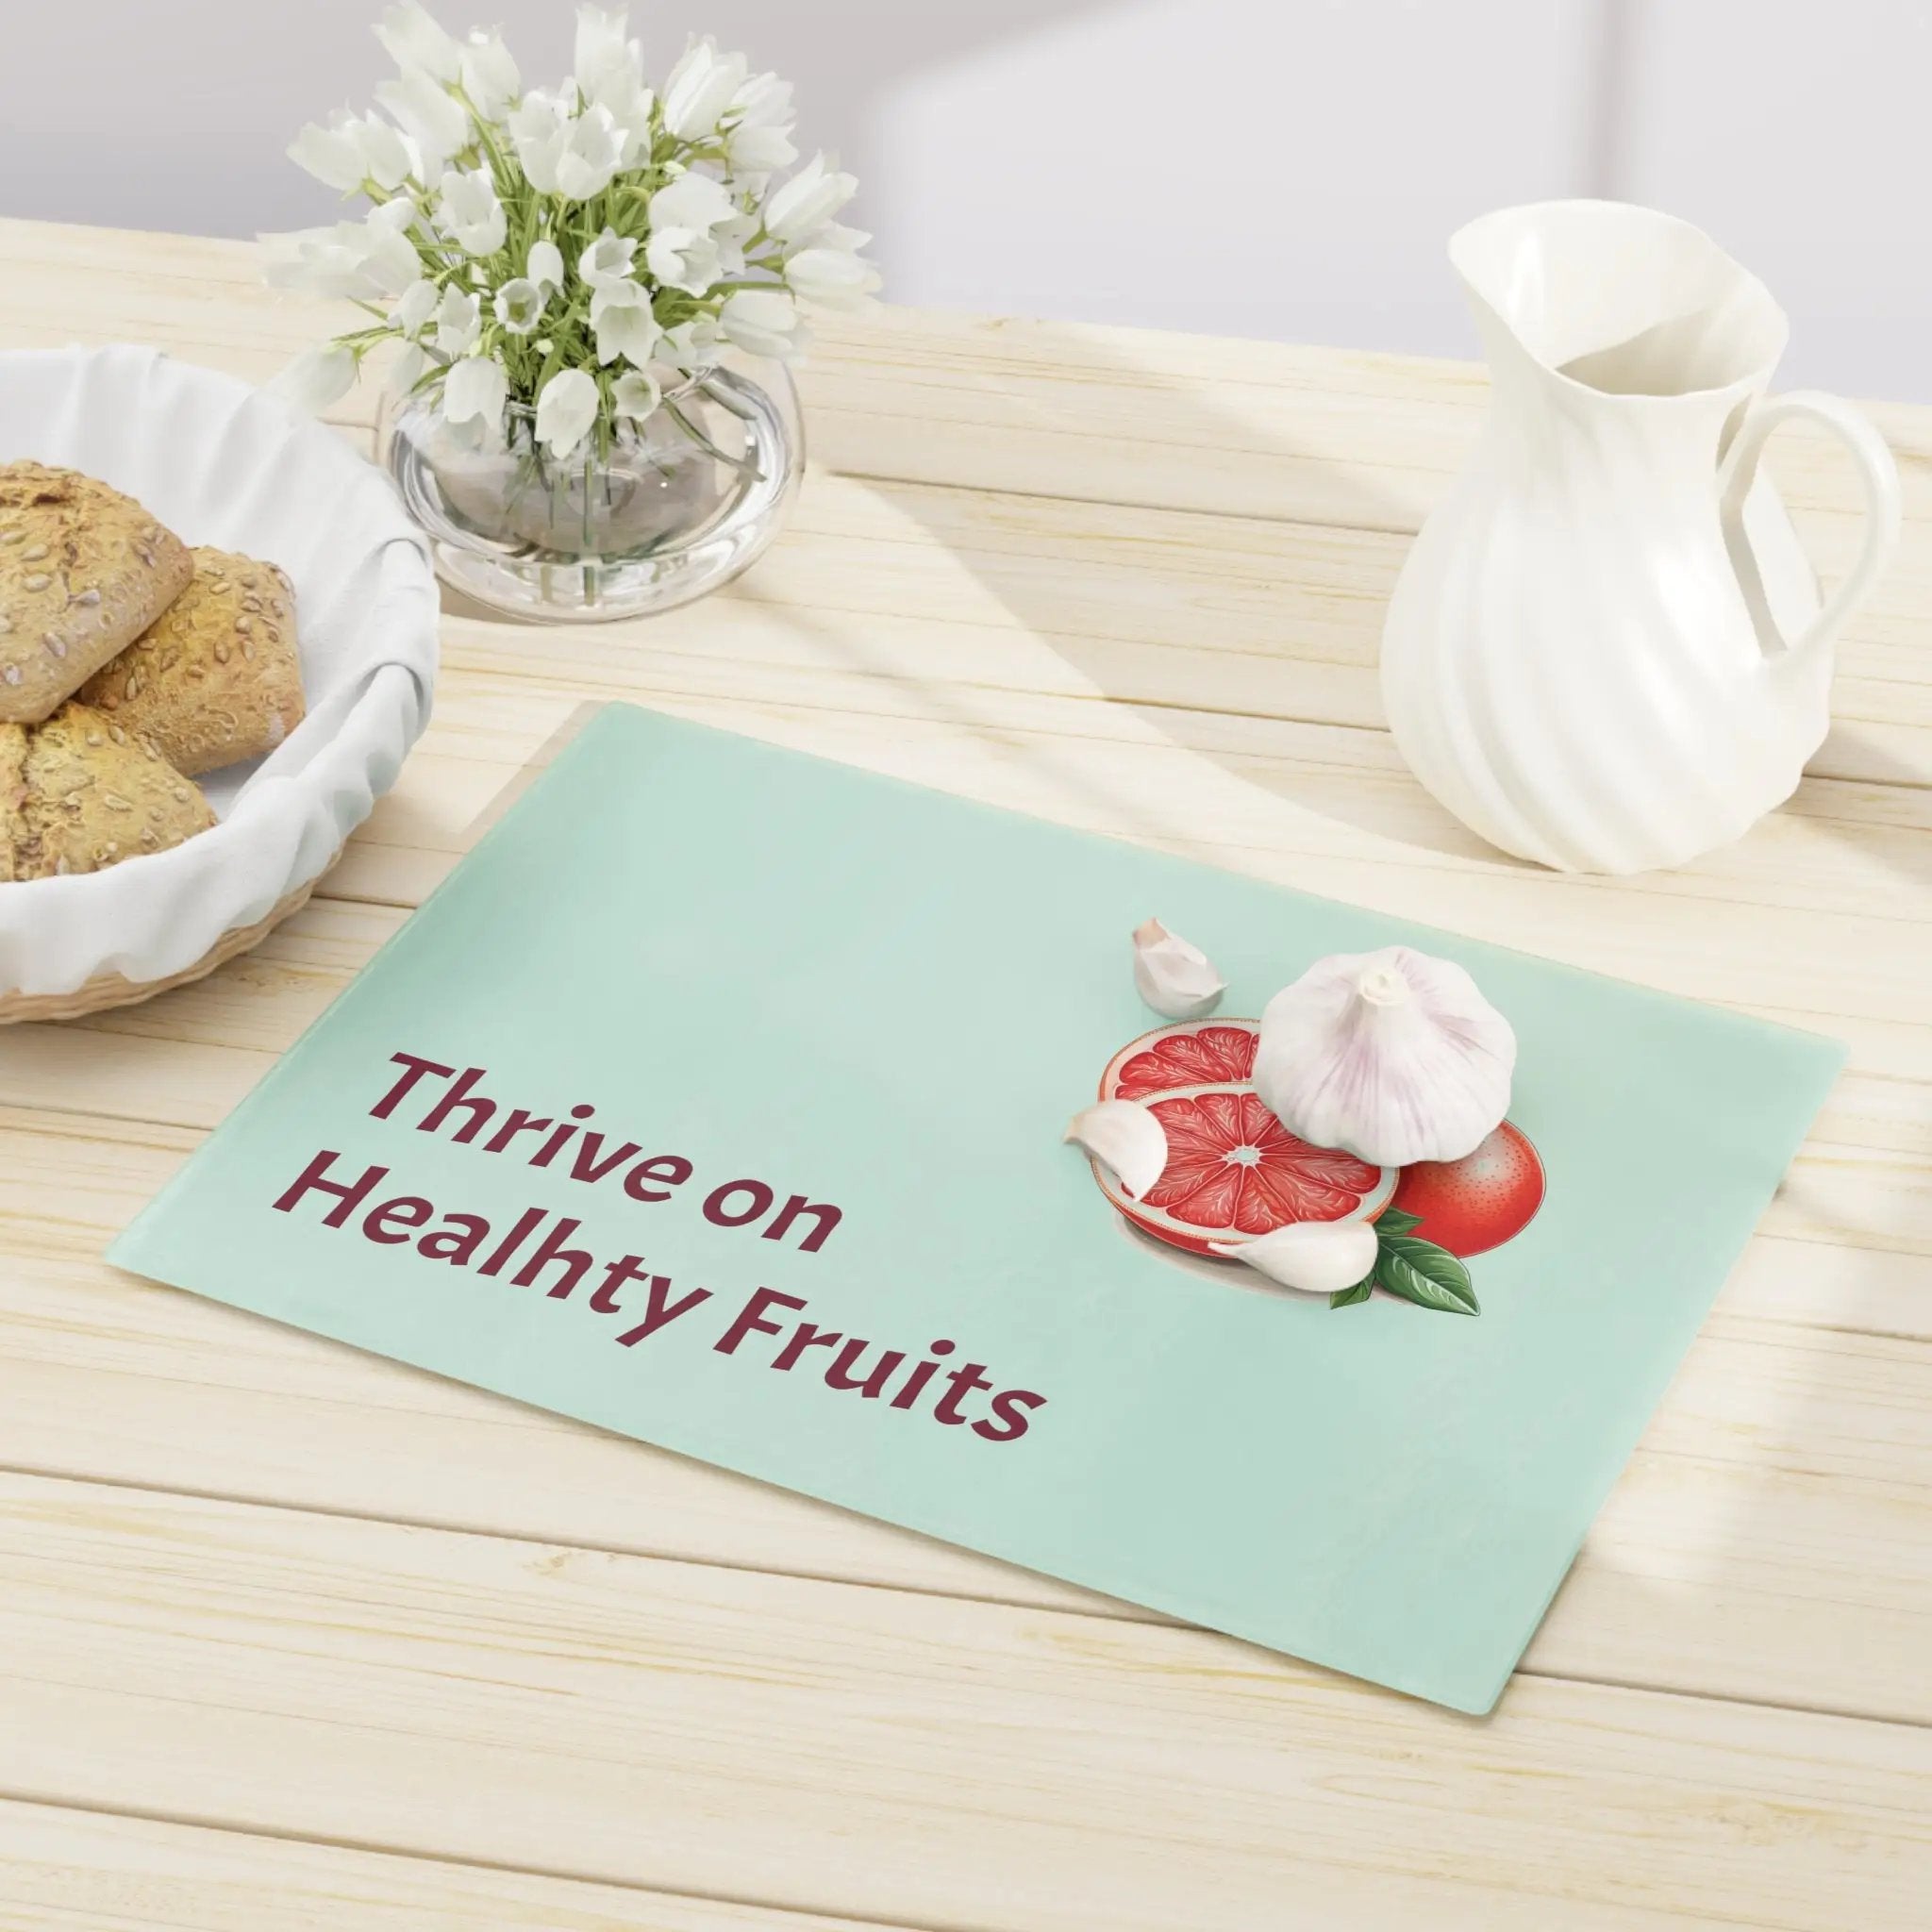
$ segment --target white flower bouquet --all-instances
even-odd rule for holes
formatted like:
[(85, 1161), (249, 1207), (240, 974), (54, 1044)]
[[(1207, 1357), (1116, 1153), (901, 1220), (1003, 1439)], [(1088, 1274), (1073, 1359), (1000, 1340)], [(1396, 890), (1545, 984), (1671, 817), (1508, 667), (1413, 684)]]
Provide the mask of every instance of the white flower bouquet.
[(680, 405), (731, 344), (754, 356), (791, 359), (805, 345), (800, 308), (850, 308), (868, 302), (879, 279), (858, 253), (870, 237), (835, 220), (858, 184), (822, 154), (781, 180), (795, 159), (790, 84), (695, 39), (657, 92), (647, 86), (624, 10), (578, 8), (573, 75), (552, 89), (525, 89), (501, 35), (477, 31), (458, 42), (412, 0), (403, 0), (375, 30), (400, 73), (375, 92), (383, 114), (346, 113), (304, 128), (289, 153), (322, 181), (374, 204), (363, 219), (272, 238), (271, 281), (353, 301), (375, 319), (300, 358), (276, 385), (291, 400), (319, 409), (344, 394), (374, 350), (399, 349), (389, 380), (439, 408), (446, 427), (477, 447), (521, 440), (545, 469), (602, 462), (648, 421), (665, 421), (711, 450), (701, 424)]

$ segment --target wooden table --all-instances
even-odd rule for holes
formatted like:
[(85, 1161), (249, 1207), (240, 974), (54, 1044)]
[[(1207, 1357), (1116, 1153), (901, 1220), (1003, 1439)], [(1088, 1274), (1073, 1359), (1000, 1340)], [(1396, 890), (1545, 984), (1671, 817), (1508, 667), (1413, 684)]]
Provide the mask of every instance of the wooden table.
[[(1906, 472), (1905, 551), (1842, 651), (1835, 731), (1794, 802), (1736, 847), (1680, 873), (1633, 881), (1557, 878), (1498, 858), (1441, 815), (1406, 774), (1379, 724), (1374, 666), (1382, 605), (1410, 531), (1468, 445), (1485, 391), (1474, 368), (1385, 357), (891, 311), (828, 330), (805, 382), (816, 461), (790, 534), (729, 593), (652, 624), (541, 632), (452, 616), (435, 722), (402, 778), (305, 913), (204, 984), (84, 1023), (0, 1036), (0, 1927), (382, 1932), (414, 1926), (807, 1932), (857, 1924), (1008, 1932), (1399, 1927), (1448, 1932), (1615, 1932), (1717, 1925), (1867, 1932), (1932, 1924), (1932, 410), (1878, 409)], [(1466, 1720), (110, 1272), (101, 1248), (441, 876), (475, 816), (584, 698), (629, 699), (1846, 1037), (1852, 1065), (1491, 1720)], [(241, 244), (0, 224), (0, 344), (146, 339), (193, 360), (265, 378), (326, 321), (262, 291)], [(1857, 538), (1856, 486), (1828, 447), (1790, 435), (1774, 461), (1823, 562), (1842, 563)], [(369, 443), (373, 403), (351, 398), (341, 433)]]

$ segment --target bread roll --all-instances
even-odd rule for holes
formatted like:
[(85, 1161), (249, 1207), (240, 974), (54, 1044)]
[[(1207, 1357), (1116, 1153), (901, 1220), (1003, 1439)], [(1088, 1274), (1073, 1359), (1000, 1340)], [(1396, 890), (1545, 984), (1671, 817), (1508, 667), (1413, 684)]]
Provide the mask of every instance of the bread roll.
[(196, 788), (160, 756), (151, 742), (83, 705), (70, 703), (37, 727), (0, 723), (0, 880), (23, 880), (100, 870), (125, 859), (165, 849), (214, 825), (216, 818)]
[(20, 842), (25, 835), (23, 809), (26, 793), (25, 764), (27, 750), (27, 729), (15, 724), (0, 724), (0, 882), (9, 882), (22, 875)]
[(186, 547), (133, 500), (81, 474), (23, 460), (0, 466), (0, 722), (28, 724), (45, 719), (91, 675), (139, 636), (187, 586), (193, 569)]
[(201, 546), (191, 553), (194, 574), (188, 587), (145, 632), (79, 690), (79, 700), (108, 712), (127, 728), (145, 734), (179, 771), (192, 775), (258, 756), (279, 744), (304, 715), (291, 585), (279, 568), (236, 554)]

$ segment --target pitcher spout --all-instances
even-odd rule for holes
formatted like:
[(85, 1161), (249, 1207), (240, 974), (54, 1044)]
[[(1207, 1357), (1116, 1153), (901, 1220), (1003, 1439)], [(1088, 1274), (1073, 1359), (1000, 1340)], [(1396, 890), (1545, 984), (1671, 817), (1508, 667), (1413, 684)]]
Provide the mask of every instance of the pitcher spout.
[(1726, 414), (1736, 398), (1764, 390), (1790, 332), (1787, 318), (1763, 284), (1696, 227), (1676, 218), (1625, 204), (1576, 199), (1500, 210), (1470, 223), (1453, 236), (1448, 248), (1500, 379), (1514, 366), (1603, 397), (1707, 399)]

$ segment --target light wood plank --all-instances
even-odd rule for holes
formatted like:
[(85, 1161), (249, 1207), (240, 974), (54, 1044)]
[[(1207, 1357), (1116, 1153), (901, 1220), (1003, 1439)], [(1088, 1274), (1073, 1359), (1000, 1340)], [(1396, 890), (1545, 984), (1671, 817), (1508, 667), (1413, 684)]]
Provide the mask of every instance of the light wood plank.
[[(785, 541), (729, 595), (774, 610), (779, 626), (741, 626), (733, 642), (757, 663), (841, 653), (847, 667), (988, 686), (1379, 727), (1384, 717), (1375, 675), (1383, 612), (1408, 544), (1407, 535), (840, 476), (813, 472)], [(1921, 615), (1932, 591), (1932, 542), (1914, 540), (1850, 624), (1840, 648), (1834, 733), (1810, 764), (1816, 774), (1886, 782), (1932, 778), (1932, 713)], [(1827, 569), (1845, 568), (1860, 536), (1854, 519), (1812, 518), (1809, 531)], [(685, 636), (716, 620), (715, 609), (690, 613)]]
[[(873, 709), (938, 695), (950, 714), (1005, 695), (1057, 704), (1074, 730), (1108, 732), (1102, 703), (1381, 729), (1375, 666), (1382, 608), (1399, 563), (1403, 541), (1385, 536), (856, 481), (813, 472), (792, 525), (756, 571), (716, 599), (644, 624), (543, 630), (457, 620), (448, 626), (452, 661), (486, 670), (597, 675), (635, 656), (657, 680), (731, 670), (828, 708)], [(1915, 587), (1888, 580), (1843, 646), (1836, 729), (1811, 764), (1815, 774), (1875, 786), (1915, 783), (1932, 774), (1932, 699), (1915, 641)], [(1431, 806), (1424, 842), (1470, 840)]]
[[(1061, 1584), (110, 1271), (97, 1259), (108, 1241), (161, 1186), (197, 1136), (186, 1130), (20, 1114), (0, 1119), (0, 1212), (8, 1260), (0, 1274), (0, 1466), (406, 1520), (456, 1528), (1021, 1604), (1146, 1617)], [(1932, 1262), (1783, 1238), (1759, 1237), (1600, 1518), (1526, 1661), (1533, 1672), (1932, 1720), (1932, 1688), (1919, 1665), (1932, 1633)], [(1879, 1310), (1912, 1328), (1914, 1339), (1793, 1325), (1789, 1315), (1849, 1326)]]
[[(299, 354), (337, 330), (358, 325), (355, 308), (264, 286), (259, 251), (251, 243), (225, 239), (101, 228), (0, 219), (0, 348), (19, 349), (127, 342), (152, 344), (177, 358), (259, 384), (268, 381)], [(376, 394), (364, 384), (325, 412), (329, 421), (371, 430), (375, 421)]]
[(1722, 1925), (1808, 1932), (1918, 1927), (1932, 1867), (1932, 1734), (1907, 1727), (1590, 1686), (1520, 1679), (1491, 1721), (1469, 1722), (1196, 1632), (11, 1476), (0, 1481), (0, 1670), (9, 1722), (0, 1729), (0, 1786), (40, 1799), (176, 1816), (704, 1894), (713, 1892), (898, 1920), (1017, 1932), (1247, 1929), (1277, 1922), (1285, 1900), (1307, 1924), (1591, 1932)]
[[(929, 622), (982, 622), (1070, 639), (1128, 639), (1263, 663), (1285, 655), (1373, 664), (1381, 609), (1407, 547), (1407, 534), (1195, 511), (1181, 506), (1144, 507), (845, 474), (815, 462), (787, 526), (788, 541), (728, 593), (783, 605), (921, 617)], [(1869, 656), (1852, 668), (1872, 675), (1928, 680), (1916, 629), (1932, 560), (1909, 550), (1881, 580), (1849, 633)], [(1807, 520), (1836, 568), (1854, 560), (1862, 533), (1856, 517), (1820, 513)]]
[[(1082, 823), (1101, 829), (1253, 844), (1291, 835), (1298, 852), (1317, 842), (1352, 864), (1453, 860), (1456, 874), (1510, 875), (1569, 892), (1726, 897), (1840, 911), (1901, 910), (1899, 887), (1932, 875), (1932, 804), (1914, 786), (1816, 776), (1741, 841), (1679, 870), (1625, 880), (1554, 876), (1506, 858), (1454, 821), (1411, 779), (1385, 731), (1316, 716), (1325, 705), (1301, 689), (1310, 663), (1279, 661), (1279, 680), (1303, 691), (1275, 715), (1229, 715), (1114, 680), (1082, 674), (1058, 640), (954, 621), (870, 620), (725, 597), (646, 625), (529, 631), (458, 618), (447, 620), (438, 724), (424, 748), (514, 768), (582, 700), (598, 695), (651, 703), (770, 737), (761, 716), (789, 719), (788, 741), (808, 745), (816, 732), (836, 755), (874, 763), (835, 738), (916, 745), (916, 765), (947, 790), (967, 791), (989, 763), (1050, 777), (1058, 764), (1087, 761), (1062, 787), (1084, 802)], [(1873, 741), (1845, 764), (1878, 763), (1896, 780), (1921, 759), (1932, 773), (1932, 692), (1899, 695), (1883, 757)], [(1927, 724), (1908, 722), (1917, 702)]]
[(0, 1932), (861, 1932), (856, 1922), (424, 1859), (0, 1799)]
[[(73, 1025), (14, 1027), (0, 1043), (0, 1101), (207, 1127), (214, 1124), (400, 925), (400, 908), (321, 899), (276, 932), (265, 944), (203, 981), (152, 1002), (103, 1013)], [(1766, 1221), (1767, 1230), (1810, 1241), (1916, 1257), (1932, 1250), (1932, 1195), (1925, 1187), (1932, 1156), (1932, 1090), (1922, 1074), (1932, 1051), (1932, 1035), (1907, 1023), (1874, 1029), (1841, 1016), (1794, 1015), (1852, 1035), (1858, 1048), (1855, 1060)], [(1768, 1291), (1776, 1309), (1808, 1307), (1825, 1324), (1924, 1334), (1932, 1310), (1909, 1289), (1874, 1292), (1860, 1271), (1857, 1290), (1840, 1301), (1838, 1272), (1826, 1271), (1818, 1294), (1807, 1297), (1787, 1275)]]
[[(1468, 451), (1488, 391), (1483, 372), (1470, 363), (1073, 324), (952, 315), (886, 308), (865, 317), (824, 317), (802, 381), (818, 451), (835, 468), (852, 474), (1111, 502), (1179, 507), (1364, 528), (1410, 531)], [(282, 358), (329, 326), (314, 304), (275, 308), (259, 287), (258, 256), (248, 242), (9, 221), (0, 225), (0, 338), (36, 337), (64, 325), (166, 343), (193, 359), (258, 358), (266, 337)], [(1797, 428), (1781, 436), (1775, 464), (1794, 504), (1850, 514), (1860, 501), (1853, 472), (1828, 438)], [(1914, 519), (1932, 518), (1932, 408), (1866, 403), (1905, 463), (1907, 504)], [(373, 399), (362, 399), (356, 421), (373, 421)]]
[[(0, 1106), (54, 1108), (107, 1120), (151, 1121), (207, 1130), (219, 1122), (404, 922), (402, 909), (325, 900), (311, 903), (250, 953), (197, 982), (151, 1001), (66, 1024), (16, 1026), (0, 1039)], [(1765, 1231), (1810, 1241), (1910, 1256), (1932, 1255), (1932, 1097), (1924, 1083), (1859, 1069), (1843, 1077), (1766, 1217)], [(1825, 1301), (1822, 1319), (1841, 1324), (1849, 1311)], [(1932, 1308), (1915, 1317), (1932, 1334)]]
[[(1924, 1028), (1919, 990), (1927, 932), (1910, 888), (1932, 860), (1925, 800), (1900, 789), (1813, 785), (1799, 809), (1773, 816), (1735, 848), (1677, 873), (1627, 880), (1557, 877), (1511, 863), (1461, 835), (1443, 834), (1440, 851), (1424, 842), (1448, 822), (1363, 735), (954, 691), (879, 685), (868, 713), (794, 696), (802, 680), (618, 639), (583, 647), (596, 658), (516, 675), (513, 651), (475, 651), (505, 669), (472, 671), (458, 624), (436, 725), (324, 892), (413, 904), (443, 874), (477, 813), (588, 693), (631, 699), (1089, 829), (1115, 833), (1327, 895), (1424, 920), (1692, 997), (1720, 1000), (1850, 1040), (1860, 1069), (1920, 1079), (1932, 1074), (1932, 1035)], [(103, 1030), (165, 1031), (199, 994), (91, 1022)], [(0, 1054), (0, 1093), (41, 1104), (47, 1089), (5, 1088), (10, 1066), (32, 1067), (36, 1050), (17, 1032)], [(83, 1080), (70, 1104), (127, 1110)], [(831, 704), (869, 702), (846, 681), (828, 696)], [(44, 1042), (63, 1078), (77, 1077), (58, 1056), (84, 1049)], [(253, 985), (245, 961), (233, 983)]]
[[(1076, 324), (886, 308), (824, 330), (801, 379), (822, 458), (847, 474), (1404, 532), (1413, 531), (1472, 448), (1488, 397), (1487, 375), (1472, 362)], [(1770, 462), (1793, 507), (1856, 515), (1861, 499), (1854, 470), (1830, 437), (1811, 432), (1780, 435)], [(1863, 401), (1900, 460), (1906, 500), (1915, 523), (1932, 512), (1932, 407)]]
[[(1463, 365), (1045, 325), (1004, 325), (890, 311), (876, 321), (839, 323), (827, 336), (825, 396), (812, 392), (814, 441), (834, 467), (870, 475), (974, 575), (1073, 657), (1102, 660), (1101, 689), (1133, 700), (1256, 708), (1338, 724), (1378, 724), (1373, 669), (1380, 609), (1410, 530), (1466, 449), (1482, 385)], [(156, 339), (174, 352), (260, 381), (330, 325), (330, 308), (264, 290), (245, 244), (1, 222), (0, 342), (25, 345), (69, 340)], [(1127, 373), (1082, 362), (1099, 341), (1108, 359), (1149, 362), (1137, 381), (1242, 398), (1245, 381), (1322, 418), (1322, 436), (1388, 443), (1390, 470), (1428, 491), (1395, 517), (1357, 501), (1351, 486), (1283, 506), (1257, 475), (1236, 500), (1195, 489), (1174, 464), (1225, 468), (1223, 446), (1158, 460), (1171, 487), (1136, 493), (1111, 458), (1083, 482), (1093, 436), (1081, 412), (1096, 407), (1110, 440), (1120, 420), (1141, 420), (1141, 400), (1107, 391)], [(1908, 615), (1932, 579), (1932, 482), (1916, 494), (1900, 561), (1847, 638), (1835, 733), (1813, 765), (1823, 774), (1882, 782), (1932, 777), (1925, 702), (1895, 687), (1925, 682)], [(966, 428), (974, 440), (1030, 384), (1060, 388), (1079, 401), (1072, 426), (1030, 400), (992, 439), (1013, 460), (993, 475), (956, 463), (944, 426), (950, 391), (933, 389), (932, 371), (976, 369), (970, 345), (1000, 339), (988, 374), (968, 376)], [(1794, 499), (1816, 511), (1807, 529), (1825, 568), (1841, 569), (1857, 546), (1857, 488), (1843, 460), (1825, 448), (1800, 461)], [(839, 587), (826, 609), (904, 591), (907, 574), (874, 555), (856, 570), (825, 546), (791, 546), (792, 556), (821, 558), (820, 580)], [(1880, 412), (1907, 457), (1907, 484), (1932, 475), (1932, 410)], [(1064, 588), (1067, 556), (1083, 544), (1121, 562), (1111, 599)], [(1169, 615), (1196, 603), (1210, 647), (1148, 636), (1131, 619)], [(376, 406), (365, 388), (329, 412), (366, 430)], [(1334, 529), (1285, 533), (1268, 518), (1358, 526), (1363, 541)], [(1423, 425), (1443, 415), (1461, 425), (1445, 450), (1435, 450)], [(1028, 508), (975, 501), (988, 491), (1026, 491)], [(774, 558), (758, 575), (774, 597), (786, 580)], [(851, 400), (853, 382), (885, 387), (884, 401)], [(1294, 675), (1266, 675), (1268, 660), (1296, 659)], [(976, 487), (905, 490), (904, 481)], [(1041, 421), (1058, 425), (1040, 451)], [(1324, 457), (1314, 475), (1341, 474)]]
[[(1486, 389), (1467, 365), (890, 312), (829, 330), (805, 384), (820, 471), (784, 543), (733, 594), (641, 630), (541, 634), (457, 620), (438, 727), (310, 914), (205, 987), (84, 1026), (0, 1038), (0, 1098), (61, 1109), (0, 1121), (0, 1460), (32, 1472), (0, 1487), (0, 1785), (64, 1798), (549, 1866), (578, 1875), (985, 1926), (1270, 1924), (1287, 1896), (1312, 1924), (1503, 1927), (1908, 1924), (1928, 1872), (1924, 1733), (1720, 1703), (1726, 1695), (1929, 1721), (1932, 1291), (1932, 1035), (1922, 1002), (1932, 714), (1922, 616), (1932, 590), (1932, 410), (1876, 410), (1902, 458), (1909, 521), (1899, 564), (1845, 641), (1835, 729), (1797, 801), (1733, 850), (1659, 881), (1553, 881), (1497, 861), (1422, 797), (1375, 727), (1374, 634), (1407, 534), (1470, 447)], [(1497, 1724), (1469, 1725), (1071, 1591), (105, 1271), (100, 1242), (446, 869), (477, 814), (585, 693), (625, 697), (1845, 1035), (1856, 1061), (1545, 1623)], [(0, 343), (132, 338), (260, 380), (328, 325), (325, 310), (263, 291), (245, 246), (0, 223)], [(1827, 571), (1856, 541), (1855, 485), (1827, 444), (1795, 436), (1774, 460)], [(491, 1923), (574, 1923), (580, 1900), (488, 1876)], [(625, 1893), (581, 1924), (768, 1924)], [(458, 1911), (306, 1849), (369, 1912)], [(219, 1926), (228, 1892), (158, 1891), (135, 1860), (142, 1907)], [(112, 1875), (60, 1909), (91, 1925), (121, 1900)], [(206, 1503), (103, 1491), (101, 1481), (205, 1491)], [(182, 1125), (86, 1124), (80, 1106)], [(373, 397), (331, 412), (366, 440)], [(244, 1507), (247, 1493), (341, 1519)]]

